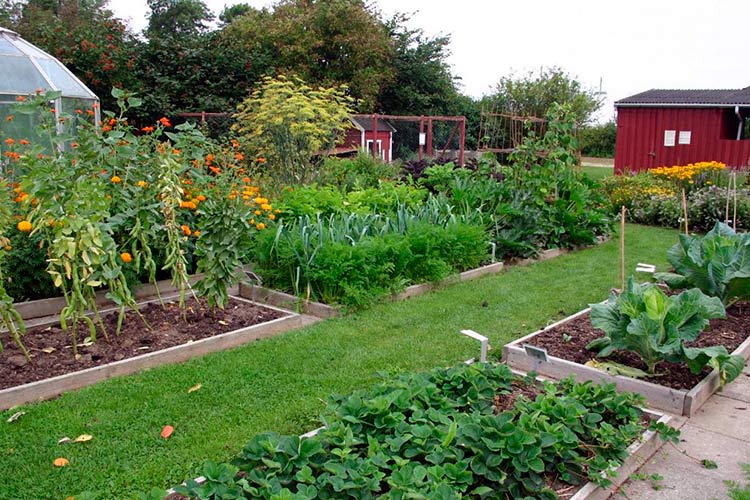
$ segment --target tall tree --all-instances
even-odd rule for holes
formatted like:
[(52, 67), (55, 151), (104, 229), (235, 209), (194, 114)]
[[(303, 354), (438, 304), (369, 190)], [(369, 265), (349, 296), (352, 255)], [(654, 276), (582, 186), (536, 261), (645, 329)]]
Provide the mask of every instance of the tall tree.
[(389, 114), (446, 114), (456, 112), (460, 106), (456, 81), (447, 62), (450, 40), (448, 36), (427, 37), (421, 29), (410, 29), (405, 26), (410, 16), (398, 14), (385, 23), (396, 50), (392, 60), (394, 77), (384, 88), (379, 98), (380, 109)]
[(251, 10), (236, 19), (224, 29), (224, 36), (240, 46), (251, 55), (256, 65), (266, 66), (267, 74), (287, 73), (297, 75), (312, 85), (332, 86), (347, 84), (351, 95), (360, 100), (358, 108), (362, 111), (375, 110), (378, 95), (393, 75), (391, 65), (393, 46), (387, 30), (374, 11), (361, 0), (283, 0), (271, 10)]
[(207, 30), (209, 22), (213, 19), (213, 15), (203, 1), (199, 0), (147, 0), (148, 5), (151, 10), (146, 34), (150, 40), (159, 37), (178, 37), (194, 35), (201, 33)]
[(500, 109), (522, 116), (545, 117), (554, 103), (569, 105), (575, 117), (576, 124), (580, 126), (590, 121), (593, 115), (601, 106), (603, 102), (603, 94), (592, 89), (584, 87), (581, 83), (561, 68), (557, 67), (542, 68), (537, 72), (532, 71), (522, 76), (511, 75), (503, 77), (497, 85), (494, 94), (490, 97)]

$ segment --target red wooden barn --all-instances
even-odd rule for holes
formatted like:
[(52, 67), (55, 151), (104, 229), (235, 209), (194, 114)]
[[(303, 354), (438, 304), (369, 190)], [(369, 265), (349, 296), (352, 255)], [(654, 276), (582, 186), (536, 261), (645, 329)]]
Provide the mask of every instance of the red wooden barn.
[(376, 141), (376, 146), (381, 158), (386, 162), (392, 161), (393, 133), (397, 130), (386, 120), (380, 117), (377, 121), (377, 132), (374, 131), (374, 121), (371, 115), (353, 115), (349, 118), (353, 126), (346, 131), (344, 140), (342, 145), (336, 148), (337, 151), (347, 150), (352, 151), (362, 150), (373, 151), (373, 141)]
[(681, 165), (703, 161), (720, 161), (731, 167), (747, 167), (750, 163), (750, 87), (742, 89), (714, 90), (671, 90), (653, 89), (615, 102), (617, 113), (617, 132), (615, 162), (615, 171), (619, 173), (663, 166)]

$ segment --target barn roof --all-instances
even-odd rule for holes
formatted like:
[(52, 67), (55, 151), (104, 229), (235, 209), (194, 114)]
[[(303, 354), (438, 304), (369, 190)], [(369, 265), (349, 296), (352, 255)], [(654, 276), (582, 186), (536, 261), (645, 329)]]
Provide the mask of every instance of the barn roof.
[[(357, 128), (361, 130), (372, 131), (373, 120), (371, 115), (352, 115), (351, 118), (352, 121)], [(396, 129), (386, 120), (382, 118), (378, 118), (378, 132), (396, 132)]]
[(668, 107), (723, 107), (746, 106), (750, 105), (750, 86), (742, 89), (652, 89), (614, 102), (616, 107), (647, 107), (651, 106)]

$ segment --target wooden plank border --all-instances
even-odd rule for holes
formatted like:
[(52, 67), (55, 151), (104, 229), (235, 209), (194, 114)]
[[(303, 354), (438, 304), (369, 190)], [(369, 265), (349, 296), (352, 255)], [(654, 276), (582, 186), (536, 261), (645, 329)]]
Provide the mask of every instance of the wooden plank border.
[[(294, 313), (262, 304), (254, 304), (282, 312), (285, 316), (274, 320), (188, 343), (91, 368), (2, 390), (0, 390), (0, 411), (19, 405), (36, 402), (52, 398), (68, 391), (79, 389), (92, 384), (115, 377), (132, 374), (138, 371), (163, 365), (177, 363), (210, 353), (233, 348), (253, 341), (272, 336), (319, 321), (318, 318)], [(232, 297), (243, 302), (252, 302), (240, 297)]]
[[(590, 307), (575, 314), (507, 344), (503, 348), (503, 359), (510, 367), (524, 371), (533, 371), (557, 380), (573, 374), (579, 380), (614, 383), (620, 391), (636, 392), (643, 395), (652, 407), (678, 415), (692, 416), (719, 387), (719, 372), (714, 370), (690, 390), (675, 389), (645, 381), (619, 375), (611, 375), (597, 369), (549, 355), (547, 363), (540, 361), (527, 355), (523, 344), (533, 344), (533, 337), (551, 328), (561, 325), (590, 312)], [(750, 356), (750, 337), (731, 353), (742, 356), (746, 361)]]

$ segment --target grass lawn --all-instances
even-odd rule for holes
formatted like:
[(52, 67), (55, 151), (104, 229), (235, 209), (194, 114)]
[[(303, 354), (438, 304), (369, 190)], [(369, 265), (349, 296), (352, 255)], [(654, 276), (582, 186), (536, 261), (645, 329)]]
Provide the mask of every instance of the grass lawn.
[[(230, 460), (253, 434), (267, 430), (297, 434), (318, 427), (316, 418), (328, 393), (346, 392), (372, 383), (378, 371), (394, 372), (425, 369), (454, 364), (478, 355), (479, 344), (458, 334), (461, 329), (470, 328), (490, 337), (491, 357), (500, 357), (502, 344), (605, 298), (610, 288), (618, 285), (618, 241), (613, 241), (526, 267), (512, 267), (500, 274), (453, 286), (401, 302), (380, 304), (362, 312), (318, 324), (226, 352), (213, 354), (183, 364), (154, 369), (132, 376), (115, 379), (41, 403), (20, 408), (27, 413), (13, 424), (5, 421), (15, 410), (0, 413), (0, 500), (62, 499), (88, 490), (100, 493), (92, 498), (134, 498), (133, 492), (174, 485), (193, 475), (204, 460)], [(637, 261), (655, 264), (662, 270), (666, 269), (665, 250), (677, 240), (677, 231), (629, 225), (627, 243), (628, 269), (633, 270)], [(74, 438), (81, 434), (92, 434), (94, 440), (78, 444), (57, 444), (62, 437)], [(174, 435), (166, 441), (159, 436), (163, 425), (174, 425)], [(56, 457), (66, 457), (71, 465), (57, 469), (51, 464)], [(200, 382), (203, 388), (188, 395), (188, 389)]]
[(600, 180), (606, 177), (612, 176), (613, 174), (614, 167), (585, 166), (581, 166), (580, 168), (583, 173), (593, 180)]

